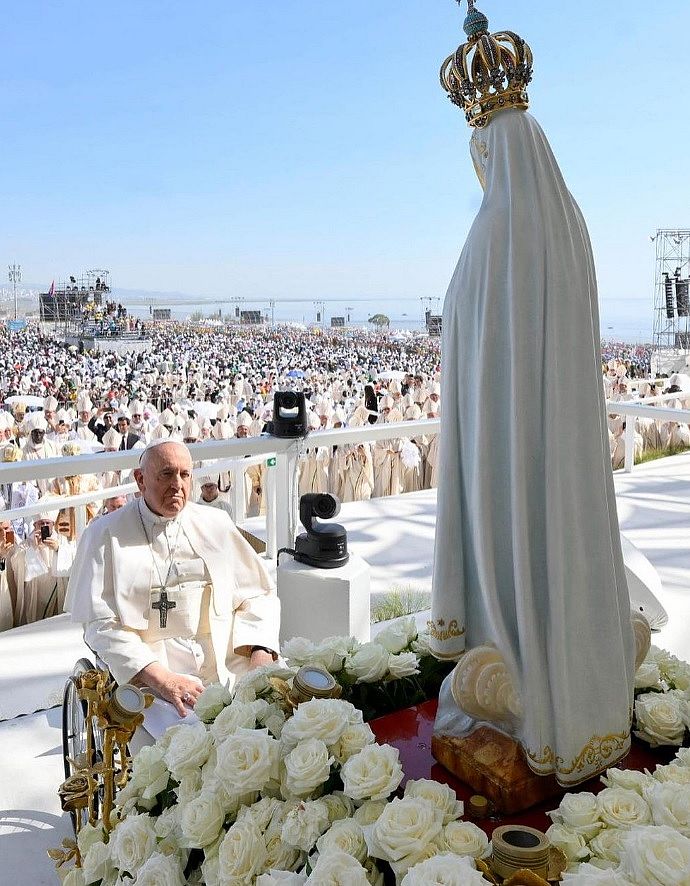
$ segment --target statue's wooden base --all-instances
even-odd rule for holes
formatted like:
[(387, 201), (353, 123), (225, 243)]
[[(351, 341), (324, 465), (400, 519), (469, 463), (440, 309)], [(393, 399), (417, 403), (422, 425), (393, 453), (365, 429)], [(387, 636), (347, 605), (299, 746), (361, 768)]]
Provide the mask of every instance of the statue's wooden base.
[(504, 814), (515, 814), (564, 793), (564, 789), (558, 785), (554, 776), (539, 776), (532, 772), (527, 764), (523, 750), (516, 741), (484, 725), (463, 738), (433, 735), (431, 751), (436, 760), (477, 793), (486, 797), (493, 805), (496, 810)]

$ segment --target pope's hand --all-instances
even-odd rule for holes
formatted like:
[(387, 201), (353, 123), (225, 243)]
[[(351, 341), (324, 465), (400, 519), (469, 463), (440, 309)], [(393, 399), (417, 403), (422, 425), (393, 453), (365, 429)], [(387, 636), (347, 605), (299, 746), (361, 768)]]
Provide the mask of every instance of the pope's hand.
[(266, 665), (272, 664), (274, 660), (273, 655), (264, 650), (258, 649), (251, 653), (250, 660), (250, 669), (254, 669)]
[(140, 671), (132, 681), (137, 686), (143, 685), (152, 689), (162, 698), (173, 704), (180, 717), (185, 717), (187, 713), (187, 708), (192, 709), (203, 690), (202, 684), (197, 679), (174, 673), (155, 662), (148, 665)]

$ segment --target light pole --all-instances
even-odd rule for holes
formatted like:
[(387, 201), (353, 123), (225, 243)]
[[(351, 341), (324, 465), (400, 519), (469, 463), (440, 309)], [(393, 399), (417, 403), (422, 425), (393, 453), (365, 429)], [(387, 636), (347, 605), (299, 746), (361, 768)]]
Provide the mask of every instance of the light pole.
[(17, 293), (16, 289), (17, 283), (20, 283), (22, 279), (21, 266), (16, 264), (8, 265), (9, 273), (9, 282), (13, 283), (14, 305), (14, 319), (16, 320), (18, 316)]

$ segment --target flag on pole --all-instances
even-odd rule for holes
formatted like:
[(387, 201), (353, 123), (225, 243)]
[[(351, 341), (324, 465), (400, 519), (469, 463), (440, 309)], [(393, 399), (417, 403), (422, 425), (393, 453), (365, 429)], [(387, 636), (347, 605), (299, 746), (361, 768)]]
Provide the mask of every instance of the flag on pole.
[(54, 295), (54, 279), (51, 283), (48, 293), (48, 296), (53, 297)]

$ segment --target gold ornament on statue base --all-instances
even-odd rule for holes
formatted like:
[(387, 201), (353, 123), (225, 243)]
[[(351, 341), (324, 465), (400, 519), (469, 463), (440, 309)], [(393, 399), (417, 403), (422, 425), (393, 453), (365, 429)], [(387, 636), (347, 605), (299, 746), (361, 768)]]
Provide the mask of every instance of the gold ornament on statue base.
[(529, 103), (527, 87), (532, 78), (532, 53), (528, 44), (513, 31), (502, 31), (490, 34), (488, 29), (489, 23), (487, 17), (474, 7), (474, 0), (468, 0), (468, 13), (463, 26), (469, 39), (444, 61), (440, 74), (441, 84), (453, 103), (464, 110), (468, 124), (472, 127), (481, 128), (486, 126), (491, 116), (499, 111), (509, 109), (526, 109)]

